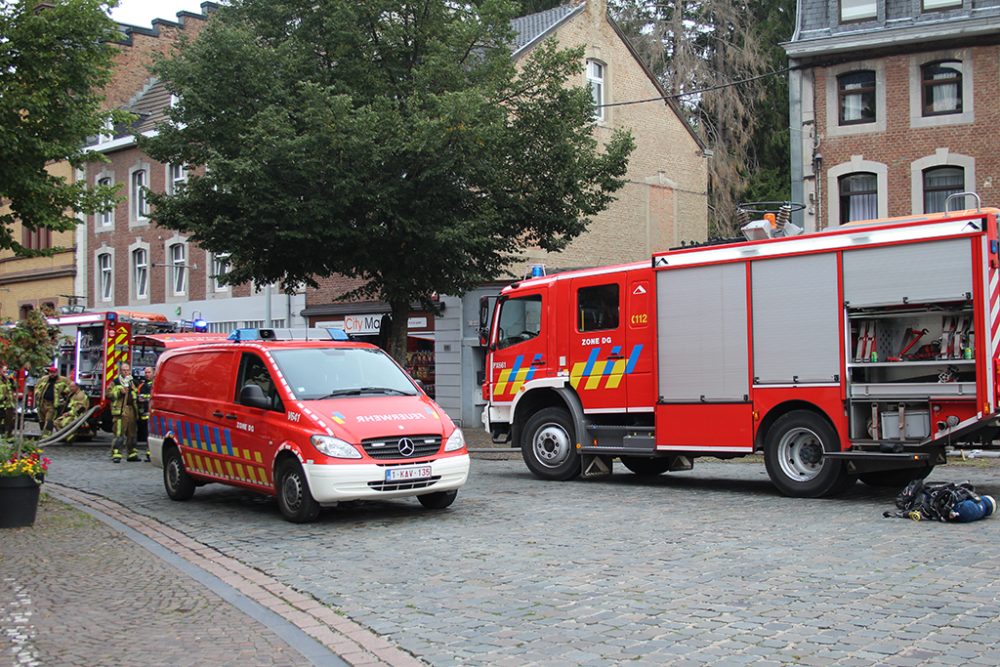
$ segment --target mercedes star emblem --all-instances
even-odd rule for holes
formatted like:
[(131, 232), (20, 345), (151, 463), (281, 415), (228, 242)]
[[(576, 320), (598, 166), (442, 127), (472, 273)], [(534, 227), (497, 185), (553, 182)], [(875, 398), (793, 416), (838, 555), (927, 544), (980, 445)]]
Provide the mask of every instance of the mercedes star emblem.
[(415, 443), (409, 438), (404, 437), (397, 442), (399, 454), (404, 457), (409, 457), (413, 455), (416, 449)]

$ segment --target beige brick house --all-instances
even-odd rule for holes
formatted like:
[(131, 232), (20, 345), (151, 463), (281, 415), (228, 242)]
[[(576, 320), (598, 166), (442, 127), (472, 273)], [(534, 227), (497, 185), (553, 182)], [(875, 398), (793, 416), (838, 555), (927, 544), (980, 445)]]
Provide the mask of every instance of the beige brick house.
[[(516, 35), (512, 58), (522, 62), (544, 39), (555, 38), (562, 47), (584, 46), (583, 70), (574, 85), (590, 83), (595, 97), (598, 141), (607, 141), (618, 127), (630, 130), (636, 142), (626, 176), (626, 185), (616, 194), (617, 200), (593, 219), (588, 230), (561, 253), (528, 252), (512, 270), (510, 278), (522, 276), (531, 265), (544, 264), (547, 270), (621, 263), (650, 257), (651, 252), (707, 238), (707, 166), (702, 144), (671, 100), (616, 106), (622, 102), (665, 97), (665, 93), (608, 13), (605, 0), (584, 0), (513, 20)], [(478, 425), (481, 411), (480, 386), (484, 355), (476, 334), (480, 296), (499, 293), (499, 283), (459, 296), (442, 296), (440, 315), (418, 312), (410, 314), (408, 366), (424, 379), (432, 376), (434, 396), (449, 414), (473, 429)], [(386, 304), (371, 302), (342, 303), (336, 299), (358, 283), (333, 277), (307, 293), (306, 315), (311, 323), (359, 327), (376, 342), (378, 319), (389, 310)]]

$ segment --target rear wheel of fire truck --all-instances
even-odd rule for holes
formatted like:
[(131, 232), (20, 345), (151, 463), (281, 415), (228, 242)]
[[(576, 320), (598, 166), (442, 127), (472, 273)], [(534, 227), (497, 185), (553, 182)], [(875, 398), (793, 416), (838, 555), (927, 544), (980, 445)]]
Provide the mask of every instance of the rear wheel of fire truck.
[(419, 501), (425, 508), (429, 509), (438, 510), (447, 508), (453, 503), (457, 496), (458, 490), (453, 490), (449, 491), (442, 491), (421, 495), (417, 497)]
[(925, 479), (932, 471), (934, 466), (927, 467), (864, 473), (859, 476), (860, 480), (868, 486), (890, 488), (901, 488), (907, 485), (908, 483), (917, 479)]
[(658, 476), (668, 471), (673, 461), (672, 457), (651, 458), (647, 457), (623, 456), (620, 459), (622, 463), (628, 470), (637, 475), (642, 476)]
[(185, 471), (182, 458), (176, 446), (169, 446), (164, 451), (163, 460), (163, 476), (165, 489), (168, 496), (173, 500), (181, 501), (190, 499), (194, 494), (196, 486), (194, 481)]
[(847, 474), (842, 461), (823, 458), (824, 451), (838, 451), (838, 438), (835, 430), (822, 416), (807, 410), (795, 410), (781, 417), (772, 426), (766, 435), (765, 462), (769, 477), (782, 494), (794, 497), (819, 497), (844, 489)]
[(523, 458), (530, 471), (537, 477), (542, 479), (563, 481), (578, 477), (581, 471), (581, 461), (575, 447), (574, 430), (569, 412), (561, 408), (549, 407), (539, 411), (529, 418), (522, 431), (521, 449)]
[(289, 458), (279, 463), (276, 478), (277, 501), (281, 512), (288, 521), (295, 523), (305, 523), (315, 520), (320, 512), (320, 507), (311, 494), (305, 474), (300, 463)]

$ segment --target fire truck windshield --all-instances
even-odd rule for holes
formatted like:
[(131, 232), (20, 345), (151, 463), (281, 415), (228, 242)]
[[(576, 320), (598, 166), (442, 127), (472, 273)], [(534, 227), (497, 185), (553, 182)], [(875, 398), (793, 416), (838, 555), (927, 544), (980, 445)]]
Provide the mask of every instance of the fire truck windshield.
[(539, 335), (541, 324), (542, 300), (541, 295), (529, 295), (523, 297), (506, 299), (502, 302), (496, 341), (498, 348), (504, 348), (533, 338)]
[(314, 400), (332, 396), (349, 396), (376, 393), (399, 395), (416, 395), (417, 391), (413, 384), (392, 360), (380, 350), (364, 349), (305, 348), (288, 350), (273, 350), (271, 354), (292, 391), (299, 400)]

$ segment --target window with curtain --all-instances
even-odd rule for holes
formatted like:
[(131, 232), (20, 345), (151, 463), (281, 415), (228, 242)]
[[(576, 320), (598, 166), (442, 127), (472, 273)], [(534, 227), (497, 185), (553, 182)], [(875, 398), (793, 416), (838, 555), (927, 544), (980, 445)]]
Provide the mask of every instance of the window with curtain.
[(133, 262), (133, 278), (135, 299), (144, 299), (148, 298), (148, 279), (149, 273), (148, 250), (140, 248), (133, 251), (132, 256)]
[(962, 0), (922, 0), (922, 11), (926, 12), (945, 9), (959, 8), (963, 5)]
[(186, 294), (187, 278), (186, 253), (186, 246), (182, 243), (177, 243), (170, 246), (169, 251), (173, 294), (177, 296)]
[(965, 175), (963, 167), (944, 166), (926, 169), (923, 173), (924, 213), (946, 212), (946, 201), (948, 196), (964, 190)]
[(922, 69), (923, 111), (923, 116), (962, 113), (962, 70), (960, 61), (942, 61), (924, 65)]
[(108, 301), (112, 300), (113, 288), (112, 263), (112, 257), (110, 253), (103, 253), (98, 256), (98, 284), (99, 298), (103, 301)]
[(605, 94), (604, 82), (605, 76), (605, 66), (600, 62), (593, 60), (587, 60), (586, 65), (586, 69), (587, 81), (590, 87), (591, 92), (594, 105), (594, 118), (599, 121), (605, 119)]
[(840, 212), (840, 224), (856, 221), (873, 219), (878, 217), (878, 201), (877, 178), (876, 174), (867, 172), (861, 172), (843, 176), (839, 180)]
[(876, 121), (876, 75), (874, 71), (866, 70), (846, 73), (838, 76), (838, 87), (840, 116), (839, 121), (841, 125), (871, 123)]

